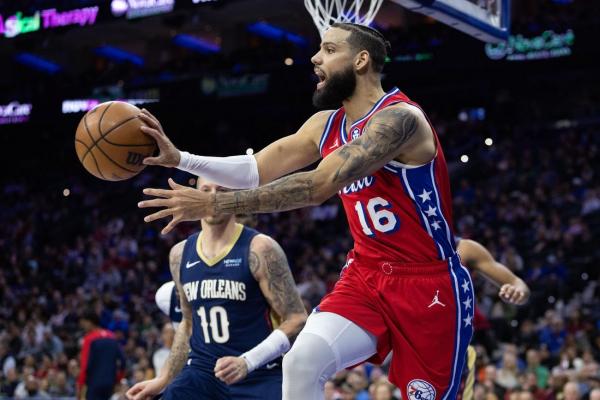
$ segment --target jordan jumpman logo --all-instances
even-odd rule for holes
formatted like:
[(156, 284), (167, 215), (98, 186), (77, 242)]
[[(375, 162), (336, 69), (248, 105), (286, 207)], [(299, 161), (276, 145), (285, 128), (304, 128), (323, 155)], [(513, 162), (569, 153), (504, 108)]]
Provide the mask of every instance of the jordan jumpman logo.
[(440, 305), (444, 307), (446, 306), (446, 305), (440, 302), (438, 297), (439, 295), (439, 290), (436, 290), (436, 293), (431, 304), (427, 307), (430, 308), (435, 305)]

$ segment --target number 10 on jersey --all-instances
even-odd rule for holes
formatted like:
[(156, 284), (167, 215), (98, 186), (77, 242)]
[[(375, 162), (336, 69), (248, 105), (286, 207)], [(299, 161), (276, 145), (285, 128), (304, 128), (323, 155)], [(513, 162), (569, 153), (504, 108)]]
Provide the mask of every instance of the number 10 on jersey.
[[(391, 205), (388, 201), (380, 197), (373, 197), (367, 203), (365, 208), (360, 201), (355, 202), (355, 208), (364, 234), (370, 237), (374, 237), (375, 235), (373, 229), (379, 232), (388, 234), (396, 231), (399, 225), (399, 222), (394, 213), (390, 211)], [(370, 220), (371, 226), (370, 225), (366, 215), (367, 213)]]
[[(201, 325), (203, 332), (204, 340), (207, 344), (211, 343), (211, 338), (216, 343), (225, 343), (230, 339), (229, 328), (229, 324), (227, 312), (223, 306), (214, 306), (208, 311), (209, 322), (207, 319), (207, 314), (205, 307), (201, 307), (196, 311), (201, 320)], [(210, 326), (210, 332), (208, 331)]]

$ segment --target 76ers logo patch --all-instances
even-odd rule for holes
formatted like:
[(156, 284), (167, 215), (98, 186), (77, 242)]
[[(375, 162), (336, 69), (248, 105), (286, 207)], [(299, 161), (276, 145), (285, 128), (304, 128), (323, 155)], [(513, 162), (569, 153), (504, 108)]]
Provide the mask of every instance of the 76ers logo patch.
[(418, 379), (414, 379), (408, 383), (407, 388), (407, 394), (409, 400), (435, 400), (436, 395), (436, 391), (434, 387), (428, 382), (423, 380)]

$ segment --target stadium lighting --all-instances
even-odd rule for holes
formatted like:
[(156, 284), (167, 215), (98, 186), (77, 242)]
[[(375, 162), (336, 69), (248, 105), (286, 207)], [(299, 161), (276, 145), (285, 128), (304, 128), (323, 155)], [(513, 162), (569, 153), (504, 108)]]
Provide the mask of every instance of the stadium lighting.
[(466, 163), (470, 160), (469, 159), (468, 155), (463, 155), (460, 157), (460, 161), (464, 163)]
[(204, 54), (211, 53), (216, 53), (220, 52), (221, 48), (218, 44), (209, 41), (205, 39), (199, 38), (191, 35), (185, 34), (179, 34), (173, 37), (172, 42), (176, 45)]
[(23, 52), (25, 53), (20, 53), (15, 56), (15, 60), (20, 63), (24, 65), (42, 72), (52, 75), (60, 71), (62, 68), (61, 66), (53, 62), (33, 54)]
[(135, 54), (116, 47), (105, 45), (95, 49), (96, 54), (120, 63), (123, 62), (128, 62), (132, 64), (140, 67), (144, 65), (144, 59), (140, 56)]
[(288, 66), (292, 66), (294, 64), (294, 60), (292, 58), (288, 57), (289, 58), (285, 58), (284, 63)]
[(270, 24), (265, 22), (259, 22), (247, 26), (247, 30), (252, 33), (265, 38), (279, 41), (286, 40), (295, 44), (299, 46), (307, 46), (308, 42), (305, 38), (297, 34), (287, 31), (284, 29)]
[(493, 144), (493, 139), (491, 138), (486, 138), (485, 141), (484, 141), (487, 146), (492, 146)]

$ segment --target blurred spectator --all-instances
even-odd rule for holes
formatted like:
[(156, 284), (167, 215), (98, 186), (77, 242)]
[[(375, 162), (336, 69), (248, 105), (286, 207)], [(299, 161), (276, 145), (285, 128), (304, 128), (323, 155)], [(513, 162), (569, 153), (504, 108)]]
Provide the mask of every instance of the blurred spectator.
[(175, 334), (175, 330), (172, 323), (165, 323), (162, 328), (161, 335), (162, 347), (155, 351), (152, 358), (153, 365), (154, 371), (155, 376), (158, 376), (160, 372), (170, 353), (171, 348), (173, 343)]
[(41, 399), (50, 399), (50, 395), (40, 388), (40, 380), (33, 375), (34, 374), (30, 374), (25, 377), (24, 381), (19, 384), (16, 389), (14, 395), (16, 399), (26, 399), (30, 398)]
[(384, 380), (380, 380), (372, 385), (373, 386), (372, 395), (372, 400), (393, 400), (393, 386), (388, 382)]
[(576, 382), (568, 382), (564, 385), (563, 392), (563, 399), (566, 400), (580, 400), (581, 396), (579, 386)]
[(81, 355), (81, 368), (78, 380), (78, 392), (83, 393), (86, 400), (106, 400), (110, 398), (114, 392), (114, 387), (116, 383), (120, 381), (125, 365), (125, 361), (119, 345), (113, 333), (99, 327), (100, 320), (98, 315), (93, 311), (90, 310), (83, 314), (80, 320), (80, 323), (85, 333), (82, 346)]
[(600, 388), (596, 388), (592, 389), (589, 396), (589, 400), (600, 400)]
[(548, 368), (540, 364), (540, 357), (539, 352), (535, 349), (529, 349), (526, 354), (527, 364), (527, 371), (533, 373), (535, 377), (535, 384), (537, 388), (543, 389), (547, 387), (549, 372)]

